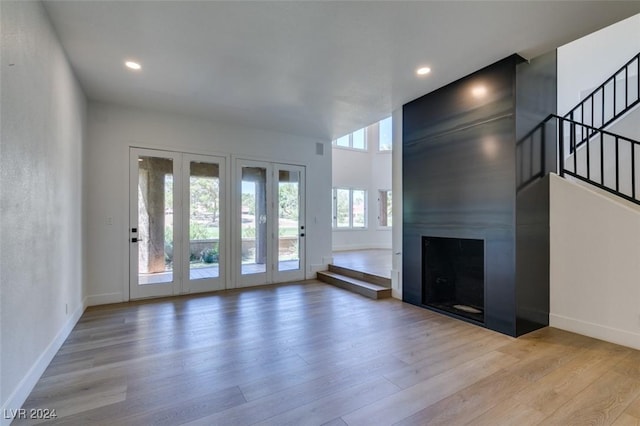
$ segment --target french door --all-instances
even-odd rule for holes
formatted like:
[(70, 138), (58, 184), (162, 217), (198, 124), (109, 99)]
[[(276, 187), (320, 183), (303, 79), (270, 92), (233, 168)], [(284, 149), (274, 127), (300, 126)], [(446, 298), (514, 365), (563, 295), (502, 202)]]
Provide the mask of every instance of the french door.
[(234, 240), (235, 244), (234, 269), (236, 277), (236, 286), (241, 287), (304, 279), (305, 263), (305, 241), (304, 208), (305, 168), (300, 166), (237, 159), (235, 178)]
[(225, 159), (220, 157), (196, 155), (165, 151), (130, 148), (130, 298), (134, 299), (224, 289), (226, 249), (225, 203)]

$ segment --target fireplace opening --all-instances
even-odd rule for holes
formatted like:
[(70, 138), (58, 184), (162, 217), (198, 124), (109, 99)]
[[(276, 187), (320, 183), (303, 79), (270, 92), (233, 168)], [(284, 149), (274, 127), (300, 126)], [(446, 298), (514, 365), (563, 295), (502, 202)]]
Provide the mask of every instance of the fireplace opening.
[(455, 238), (432, 237), (422, 236), (422, 263), (423, 267), (422, 288), (422, 304), (478, 322), (484, 323), (484, 240)]

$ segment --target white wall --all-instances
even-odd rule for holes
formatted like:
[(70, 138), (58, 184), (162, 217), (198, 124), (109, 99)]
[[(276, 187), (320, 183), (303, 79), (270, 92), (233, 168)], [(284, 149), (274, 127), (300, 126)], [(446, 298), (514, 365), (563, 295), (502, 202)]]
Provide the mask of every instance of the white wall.
[[(306, 277), (313, 278), (316, 270), (324, 269), (331, 258), (331, 167), (330, 142), (217, 123), (207, 120), (99, 103), (90, 102), (88, 124), (86, 210), (86, 228), (85, 237), (87, 246), (88, 296), (89, 305), (124, 301), (128, 299), (128, 227), (128, 158), (130, 146), (171, 150), (201, 154), (225, 155), (229, 161), (231, 155), (247, 158), (306, 165), (307, 202), (306, 239), (307, 262)], [(324, 155), (316, 155), (316, 142), (324, 143)]]
[(596, 88), (630, 59), (640, 51), (640, 14), (638, 14), (563, 46), (558, 49), (558, 110), (559, 116), (565, 114), (581, 101), (586, 91)]
[(613, 133), (621, 135), (635, 140), (640, 142), (640, 105), (636, 105), (633, 110), (632, 110), (615, 122), (608, 126), (607, 130)]
[[(378, 190), (392, 190), (392, 151), (378, 152), (378, 126), (376, 122), (367, 128), (368, 151), (363, 151), (340, 148), (333, 146), (332, 151), (332, 177), (333, 187), (361, 189), (366, 190), (368, 195), (367, 212), (367, 221), (368, 225), (366, 229), (342, 230), (333, 230), (332, 247), (334, 251), (379, 248), (390, 249), (392, 245), (392, 229), (380, 227), (378, 223)], [(395, 206), (395, 192), (393, 202)]]
[(638, 284), (640, 275), (640, 210), (629, 203), (617, 201), (552, 174), (550, 178), (550, 325), (559, 328), (604, 340), (640, 349), (640, 288)]
[(8, 410), (20, 407), (83, 311), (83, 256), (84, 244), (82, 218), (83, 143), (85, 126), (85, 100), (41, 3), (1, 1), (0, 5), (2, 41), (0, 72), (1, 87), (0, 224), (0, 401), (3, 424), (8, 424)]

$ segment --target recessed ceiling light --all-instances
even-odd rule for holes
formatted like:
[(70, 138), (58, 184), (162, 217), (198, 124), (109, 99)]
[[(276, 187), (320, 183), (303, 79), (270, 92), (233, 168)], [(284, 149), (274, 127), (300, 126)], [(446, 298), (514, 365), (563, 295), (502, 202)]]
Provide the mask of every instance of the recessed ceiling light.
[(126, 61), (125, 64), (126, 67), (133, 70), (139, 70), (141, 69), (141, 65), (139, 63), (132, 61)]
[(428, 67), (421, 67), (416, 70), (416, 74), (419, 75), (426, 75), (430, 73), (431, 71), (432, 70)]

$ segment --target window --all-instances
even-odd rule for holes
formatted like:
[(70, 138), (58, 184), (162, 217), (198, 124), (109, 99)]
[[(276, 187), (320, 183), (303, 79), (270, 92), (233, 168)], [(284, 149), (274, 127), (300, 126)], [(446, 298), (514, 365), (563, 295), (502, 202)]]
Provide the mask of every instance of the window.
[(392, 117), (388, 117), (379, 122), (379, 143), (378, 147), (379, 151), (388, 151), (392, 150)]
[(362, 228), (366, 228), (367, 224), (367, 211), (366, 206), (367, 202), (366, 191), (364, 190), (344, 188), (333, 188), (333, 227), (339, 229)]
[(365, 129), (363, 128), (358, 130), (352, 134), (352, 147), (356, 149), (362, 149), (362, 150), (366, 149), (365, 133)]
[(378, 199), (379, 209), (378, 221), (380, 227), (392, 227), (392, 191), (388, 190), (379, 190), (379, 195)]
[(350, 135), (347, 135), (337, 139), (335, 142), (337, 146), (345, 147), (349, 147), (350, 145)]
[(333, 144), (340, 147), (350, 148), (360, 150), (367, 150), (366, 128), (362, 128), (352, 133), (341, 137), (333, 141)]

